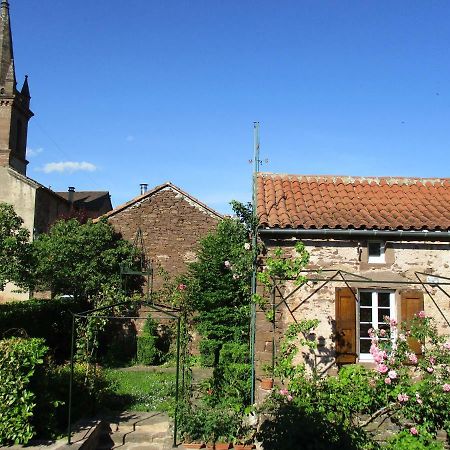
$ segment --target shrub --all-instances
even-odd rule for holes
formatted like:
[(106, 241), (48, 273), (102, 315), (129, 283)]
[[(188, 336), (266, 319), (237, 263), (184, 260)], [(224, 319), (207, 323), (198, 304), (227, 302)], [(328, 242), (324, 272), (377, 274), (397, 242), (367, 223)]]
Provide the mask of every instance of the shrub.
[(157, 324), (155, 320), (150, 316), (148, 316), (145, 322), (142, 335), (137, 337), (137, 362), (140, 364), (148, 365), (157, 364), (159, 357), (159, 352), (157, 346)]
[(87, 303), (81, 300), (69, 299), (55, 299), (51, 300), (34, 300), (22, 301), (0, 304), (0, 337), (5, 338), (15, 336), (43, 338), (46, 344), (50, 349), (56, 361), (62, 361), (69, 358), (70, 354), (72, 317), (69, 311), (76, 312), (80, 312), (88, 309)]
[(200, 360), (202, 367), (211, 367), (215, 366), (218, 360), (219, 355), (219, 351), (221, 347), (222, 343), (220, 340), (212, 339), (203, 339), (200, 343), (200, 349), (199, 347), (201, 357)]
[(35, 406), (35, 395), (30, 388), (31, 379), (37, 367), (43, 364), (43, 359), (47, 349), (42, 339), (28, 339), (13, 338), (0, 341), (0, 444), (4, 445), (15, 444), (25, 444), (34, 436), (34, 430), (31, 421)]

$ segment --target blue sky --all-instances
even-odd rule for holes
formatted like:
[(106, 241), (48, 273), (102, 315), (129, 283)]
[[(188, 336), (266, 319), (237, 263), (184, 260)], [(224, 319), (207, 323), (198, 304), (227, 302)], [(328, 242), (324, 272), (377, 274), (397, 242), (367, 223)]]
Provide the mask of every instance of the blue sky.
[(261, 122), (261, 157), (268, 160), (261, 170), (281, 173), (449, 177), (450, 121), (449, 1), (346, 1), (154, 0), (37, 1), (10, 0), (17, 76), (20, 83), (28, 73), (35, 117), (30, 122), (28, 146), (31, 150), (27, 175), (56, 190), (66, 190), (70, 184), (78, 190), (110, 190), (114, 206), (134, 198), (142, 181), (152, 187), (169, 180), (220, 212), (229, 212), (228, 200), (250, 201), (254, 120)]

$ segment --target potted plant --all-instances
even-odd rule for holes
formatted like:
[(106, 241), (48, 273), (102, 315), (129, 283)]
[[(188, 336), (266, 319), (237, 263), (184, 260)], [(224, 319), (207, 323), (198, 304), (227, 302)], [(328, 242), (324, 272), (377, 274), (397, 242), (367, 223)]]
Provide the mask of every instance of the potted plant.
[(244, 420), (240, 421), (238, 424), (233, 442), (233, 446), (234, 450), (248, 450), (256, 448), (253, 442), (256, 431), (256, 429), (249, 424), (245, 417)]
[(202, 410), (194, 410), (190, 405), (186, 405), (180, 412), (180, 431), (182, 436), (183, 446), (186, 448), (195, 449), (199, 449), (205, 446), (202, 439), (202, 429), (204, 418), (204, 414)]

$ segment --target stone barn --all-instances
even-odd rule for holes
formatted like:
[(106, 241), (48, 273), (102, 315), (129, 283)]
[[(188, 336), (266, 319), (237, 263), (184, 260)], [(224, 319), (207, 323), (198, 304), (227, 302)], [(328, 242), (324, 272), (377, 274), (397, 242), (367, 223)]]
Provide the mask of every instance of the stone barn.
[(158, 273), (158, 269), (162, 269), (171, 279), (185, 272), (187, 263), (194, 260), (196, 249), (201, 238), (214, 231), (218, 223), (223, 218), (220, 214), (171, 183), (167, 182), (143, 193), (139, 196), (103, 215), (123, 237), (131, 242), (135, 240), (139, 230), (141, 231), (144, 248), (147, 257), (151, 260), (154, 270), (153, 286), (155, 290), (161, 287), (163, 283), (163, 277)]

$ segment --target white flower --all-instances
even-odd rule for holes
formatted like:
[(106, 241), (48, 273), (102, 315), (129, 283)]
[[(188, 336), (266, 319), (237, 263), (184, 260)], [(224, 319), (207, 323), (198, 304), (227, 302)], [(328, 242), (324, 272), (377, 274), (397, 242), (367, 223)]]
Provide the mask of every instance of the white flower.
[(251, 248), (251, 244), (249, 243), (245, 243), (244, 245), (244, 249), (246, 250), (250, 250)]

